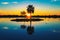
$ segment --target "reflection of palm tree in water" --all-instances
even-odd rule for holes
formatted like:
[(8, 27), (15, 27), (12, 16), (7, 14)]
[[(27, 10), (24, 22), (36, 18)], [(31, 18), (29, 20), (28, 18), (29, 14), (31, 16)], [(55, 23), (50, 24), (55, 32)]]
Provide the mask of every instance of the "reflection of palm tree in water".
[(27, 33), (31, 35), (32, 34), (34, 33), (34, 26), (32, 26), (32, 21), (30, 21), (30, 26), (28, 26), (27, 31)]
[[(32, 26), (32, 21), (30, 21), (30, 24), (27, 28), (27, 32), (30, 36), (31, 35), (34, 33), (34, 26)], [(25, 29), (26, 28), (25, 21), (23, 26), (22, 24), (21, 27), (23, 29)]]

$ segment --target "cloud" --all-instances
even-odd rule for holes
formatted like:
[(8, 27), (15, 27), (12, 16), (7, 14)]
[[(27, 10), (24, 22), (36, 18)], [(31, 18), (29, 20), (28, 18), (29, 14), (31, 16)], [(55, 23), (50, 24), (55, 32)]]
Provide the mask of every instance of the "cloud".
[(12, 2), (13, 4), (17, 4), (19, 2)]
[(51, 0), (51, 2), (55, 2), (60, 1), (60, 0)]
[(10, 4), (7, 2), (1, 2), (1, 4)]
[(60, 32), (60, 31), (56, 30), (53, 30), (53, 32)]
[(56, 0), (51, 0), (51, 2), (56, 2)]
[(53, 30), (53, 32), (56, 32), (56, 30)]
[(3, 27), (3, 29), (8, 29), (8, 27)]
[(56, 2), (58, 0), (52, 0)]

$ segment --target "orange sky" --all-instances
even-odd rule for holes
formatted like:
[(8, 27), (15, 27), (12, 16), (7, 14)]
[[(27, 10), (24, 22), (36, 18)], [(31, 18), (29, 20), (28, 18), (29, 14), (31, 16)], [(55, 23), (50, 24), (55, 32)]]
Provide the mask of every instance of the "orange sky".
[[(34, 14), (32, 15), (60, 15), (60, 10), (35, 10)], [(22, 10), (0, 10), (0, 15), (20, 15), (20, 14)], [(26, 11), (25, 9), (26, 13), (28, 12)]]

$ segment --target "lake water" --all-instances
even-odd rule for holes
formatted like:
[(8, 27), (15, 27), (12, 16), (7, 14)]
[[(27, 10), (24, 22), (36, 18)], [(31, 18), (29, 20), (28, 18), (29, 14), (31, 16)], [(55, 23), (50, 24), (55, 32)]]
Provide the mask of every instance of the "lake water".
[[(19, 22), (11, 21), (9, 20), (15, 19), (17, 18), (0, 18), (0, 40), (60, 40), (60, 18), (40, 18), (45, 20), (41, 21), (32, 22), (32, 27), (33, 25), (32, 31), (33, 29), (32, 34), (30, 34), (28, 33), (28, 29), (27, 29), (30, 24), (30, 22)], [(24, 28), (21, 27), (21, 25), (26, 25), (26, 27)]]

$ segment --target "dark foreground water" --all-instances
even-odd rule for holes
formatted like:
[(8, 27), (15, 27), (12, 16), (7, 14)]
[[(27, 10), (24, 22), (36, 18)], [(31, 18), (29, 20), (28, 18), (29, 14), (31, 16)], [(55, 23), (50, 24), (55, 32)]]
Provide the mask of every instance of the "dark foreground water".
[[(28, 29), (29, 27), (28, 26), (30, 25), (29, 22), (21, 22), (9, 21), (12, 19), (16, 19), (14, 18), (0, 18), (0, 40), (60, 40), (60, 18), (41, 18), (45, 20), (43, 21), (32, 22), (32, 26), (33, 26), (32, 30), (29, 30), (33, 32), (31, 34), (27, 33), (29, 32)], [(21, 24), (22, 26), (23, 24), (27, 26), (25, 27), (27, 28), (21, 27)]]

